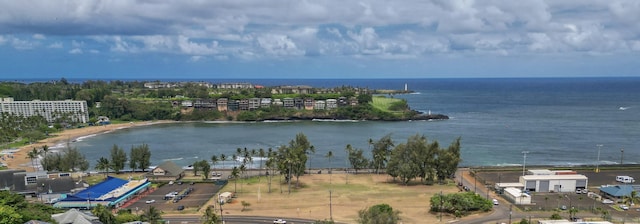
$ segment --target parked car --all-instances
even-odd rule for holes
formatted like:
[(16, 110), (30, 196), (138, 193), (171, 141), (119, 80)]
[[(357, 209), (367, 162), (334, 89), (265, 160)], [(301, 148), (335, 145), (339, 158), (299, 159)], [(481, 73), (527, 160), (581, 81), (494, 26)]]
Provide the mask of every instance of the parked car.
[(602, 203), (605, 204), (611, 204), (615, 203), (611, 200), (609, 199), (606, 199), (602, 200)]
[(496, 199), (492, 199), (493, 205), (499, 205), (499, 201)]
[(154, 201), (156, 200), (151, 199), (153, 200), (148, 200), (144, 203), (149, 204), (156, 202)]
[(277, 219), (272, 223), (277, 224), (286, 224), (287, 222), (285, 220), (281, 219)]
[(618, 206), (620, 207), (620, 208), (624, 210), (628, 210), (629, 208), (630, 207), (624, 204), (622, 204)]
[(178, 212), (179, 211), (184, 210), (184, 206), (182, 205), (181, 205), (177, 207)]

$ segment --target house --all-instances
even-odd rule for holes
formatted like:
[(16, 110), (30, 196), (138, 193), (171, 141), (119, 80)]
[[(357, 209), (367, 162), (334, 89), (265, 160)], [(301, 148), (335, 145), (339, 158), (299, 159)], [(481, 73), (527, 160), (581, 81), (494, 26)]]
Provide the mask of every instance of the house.
[(228, 110), (228, 99), (226, 98), (218, 98), (216, 102), (217, 106), (217, 110), (223, 112)]
[(632, 191), (640, 192), (640, 185), (612, 185), (608, 186), (600, 187), (600, 192), (602, 196), (611, 200), (620, 202), (621, 201), (626, 197), (630, 197)]
[(145, 177), (151, 180), (155, 180), (174, 181), (179, 179), (183, 177), (184, 175), (184, 170), (173, 162), (171, 161), (166, 161), (164, 162), (153, 169), (147, 174), (146, 173)]
[(314, 108), (314, 99), (312, 98), (305, 98), (304, 101), (304, 109), (307, 110), (313, 110)]
[(76, 209), (71, 209), (63, 213), (53, 214), (52, 217), (57, 223), (62, 224), (96, 224), (100, 223), (99, 218), (89, 213), (85, 213), (80, 211)]

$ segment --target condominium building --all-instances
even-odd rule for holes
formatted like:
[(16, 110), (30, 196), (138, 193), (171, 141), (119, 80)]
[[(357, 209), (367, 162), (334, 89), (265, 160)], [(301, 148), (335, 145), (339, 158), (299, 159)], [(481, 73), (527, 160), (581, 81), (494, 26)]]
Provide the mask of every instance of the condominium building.
[(56, 118), (66, 116), (80, 123), (87, 123), (89, 119), (88, 116), (88, 109), (86, 101), (65, 100), (63, 101), (42, 101), (38, 100), (28, 101), (16, 101), (12, 98), (0, 98), (0, 113), (8, 113), (27, 117), (40, 115), (50, 122), (54, 122)]

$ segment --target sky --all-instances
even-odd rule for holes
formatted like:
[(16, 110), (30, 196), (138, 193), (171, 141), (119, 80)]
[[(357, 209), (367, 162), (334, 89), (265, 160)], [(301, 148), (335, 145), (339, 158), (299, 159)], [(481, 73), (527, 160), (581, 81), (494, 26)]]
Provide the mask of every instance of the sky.
[(0, 0), (0, 79), (78, 78), (99, 79), (162, 79), (319, 78), (436, 78), (459, 77), (638, 77), (640, 72), (640, 0), (502, 0), (436, 0), (432, 1), (418, 0), (191, 0), (68, 0), (62, 1), (40, 0)]

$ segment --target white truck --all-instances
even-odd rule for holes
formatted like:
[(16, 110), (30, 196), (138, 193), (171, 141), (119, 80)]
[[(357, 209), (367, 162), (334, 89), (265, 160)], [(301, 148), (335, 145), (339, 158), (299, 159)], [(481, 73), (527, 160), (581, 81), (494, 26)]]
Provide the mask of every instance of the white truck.
[(632, 177), (628, 176), (616, 176), (616, 180), (617, 182), (626, 183), (634, 183), (635, 181), (636, 180)]

